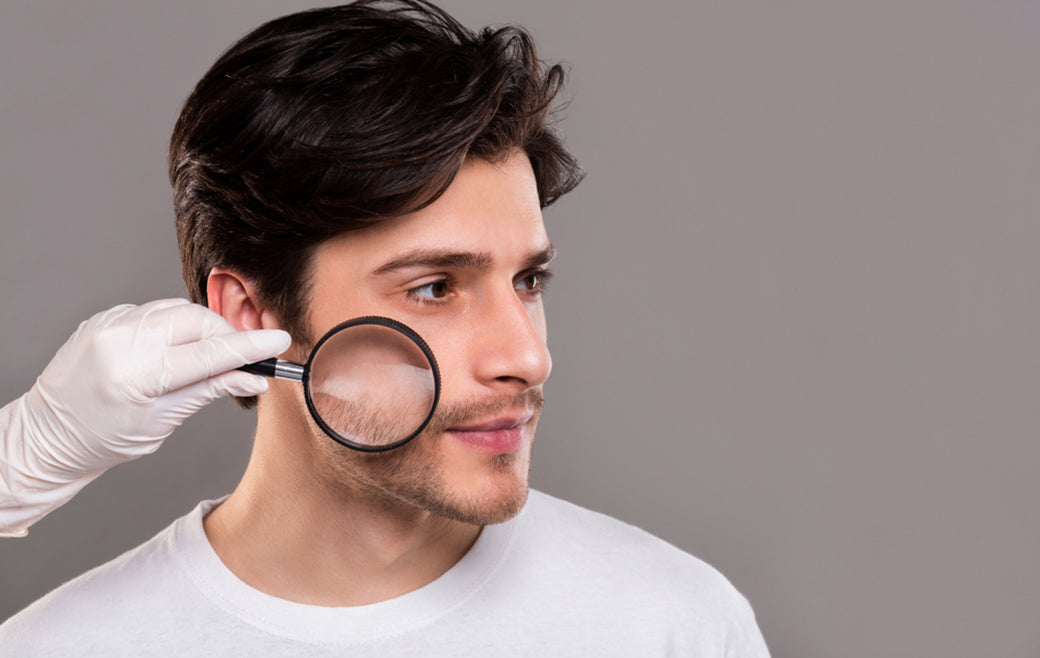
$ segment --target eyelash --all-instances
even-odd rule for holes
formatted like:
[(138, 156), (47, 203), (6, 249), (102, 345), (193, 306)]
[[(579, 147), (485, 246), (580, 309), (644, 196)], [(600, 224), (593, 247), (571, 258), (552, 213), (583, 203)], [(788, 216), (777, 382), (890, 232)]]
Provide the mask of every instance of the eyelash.
[(455, 281), (450, 277), (443, 277), (423, 284), (410, 289), (406, 291), (408, 298), (414, 302), (421, 305), (432, 306), (438, 306), (445, 302), (441, 299), (434, 299), (418, 294), (418, 291), (431, 286), (443, 285), (452, 290), (455, 286)]
[[(444, 299), (428, 297), (418, 294), (418, 291), (431, 286), (445, 285), (449, 290), (456, 287), (456, 281), (448, 275), (425, 283), (423, 285), (417, 286), (406, 291), (408, 298), (418, 304), (429, 306), (437, 306), (445, 303)], [(518, 290), (534, 297), (539, 297), (545, 294), (549, 280), (555, 275), (550, 269), (538, 268), (520, 274), (516, 279), (517, 284), (530, 277), (537, 277), (537, 284), (530, 290)]]
[(548, 285), (554, 274), (552, 271), (546, 268), (537, 268), (523, 273), (516, 279), (521, 282), (529, 277), (537, 277), (537, 284), (530, 290), (524, 290), (529, 294), (537, 296), (545, 295)]

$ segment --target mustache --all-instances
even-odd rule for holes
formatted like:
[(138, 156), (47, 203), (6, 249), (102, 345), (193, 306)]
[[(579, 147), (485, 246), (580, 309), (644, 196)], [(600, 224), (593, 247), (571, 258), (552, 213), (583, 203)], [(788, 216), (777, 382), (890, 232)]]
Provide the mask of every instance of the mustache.
[(424, 447), (429, 445), (430, 440), (440, 436), (451, 427), (477, 422), (504, 412), (531, 411), (533, 419), (537, 419), (544, 405), (544, 396), (541, 389), (530, 389), (517, 394), (500, 396), (483, 400), (466, 402), (449, 405), (439, 405), (429, 423), (416, 438), (403, 446), (386, 452), (370, 453), (359, 453), (345, 447), (342, 448), (353, 459), (361, 459), (371, 464), (381, 464), (387, 473), (396, 473), (406, 468), (414, 472), (416, 467), (412, 460), (417, 456), (423, 455)]
[(531, 411), (536, 419), (544, 406), (544, 395), (540, 389), (530, 389), (514, 395), (503, 396), (477, 402), (461, 403), (449, 406), (439, 407), (423, 433), (438, 434), (450, 428), (480, 421), (504, 412), (521, 410)]

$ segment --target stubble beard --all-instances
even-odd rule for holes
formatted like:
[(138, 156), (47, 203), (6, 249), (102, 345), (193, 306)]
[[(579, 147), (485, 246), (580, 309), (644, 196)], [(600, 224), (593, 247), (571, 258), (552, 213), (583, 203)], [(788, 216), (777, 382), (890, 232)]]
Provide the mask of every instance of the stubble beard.
[[(541, 389), (531, 389), (520, 394), (481, 402), (439, 408), (424, 431), (408, 444), (384, 453), (362, 453), (336, 443), (314, 427), (317, 442), (328, 471), (324, 478), (329, 488), (338, 495), (353, 499), (361, 495), (389, 509), (405, 507), (424, 511), (459, 522), (480, 526), (498, 524), (516, 516), (524, 506), (528, 495), (528, 475), (533, 438), (543, 404)], [(451, 467), (441, 443), (454, 440), (445, 434), (446, 429), (521, 408), (534, 412), (525, 428), (527, 442), (516, 453), (488, 456), (481, 479), (483, 483), (474, 490), (464, 490), (451, 480)]]

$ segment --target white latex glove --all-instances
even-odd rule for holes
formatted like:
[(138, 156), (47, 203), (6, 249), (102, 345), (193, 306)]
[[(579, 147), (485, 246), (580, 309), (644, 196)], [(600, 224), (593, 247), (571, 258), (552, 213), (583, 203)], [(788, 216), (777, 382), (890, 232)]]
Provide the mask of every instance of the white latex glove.
[(291, 343), (287, 332), (276, 330), (238, 331), (218, 314), (183, 299), (168, 299), (137, 306), (123, 305), (98, 314), (81, 324), (48, 365), (29, 392), (0, 410), (0, 536), (23, 536), (30, 525), (74, 496), (80, 489), (110, 467), (152, 452), (188, 417), (215, 399), (229, 395), (252, 396), (267, 390), (266, 378), (236, 370), (238, 366), (275, 356), (286, 350)]

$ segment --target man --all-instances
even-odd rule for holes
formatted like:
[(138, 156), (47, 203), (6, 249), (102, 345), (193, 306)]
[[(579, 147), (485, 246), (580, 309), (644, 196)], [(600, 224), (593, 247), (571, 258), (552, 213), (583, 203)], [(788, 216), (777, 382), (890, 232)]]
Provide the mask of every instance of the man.
[(206, 305), (240, 331), (286, 329), (294, 341), (285, 358), (302, 361), (321, 334), (342, 321), (364, 315), (388, 316), (417, 329), (438, 357), (442, 381), (441, 404), (419, 438), (389, 453), (361, 454), (331, 441), (312, 420), (298, 383), (276, 381), (258, 398), (239, 399), (259, 413), (253, 454), (239, 487), (224, 501), (207, 501), (145, 545), (55, 591), (0, 627), (0, 648), (13, 655), (136, 655), (144, 651), (175, 655), (626, 655), (765, 656), (767, 651), (746, 600), (715, 570), (644, 532), (527, 489), (530, 453), (550, 366), (542, 297), (553, 253), (540, 210), (579, 183), (581, 170), (546, 124), (550, 106), (563, 81), (560, 68), (543, 69), (525, 32), (515, 28), (470, 33), (443, 12), (423, 2), (361, 2), (279, 18), (247, 35), (219, 59), (189, 97), (173, 135), (170, 162), (184, 275), (193, 301)]

